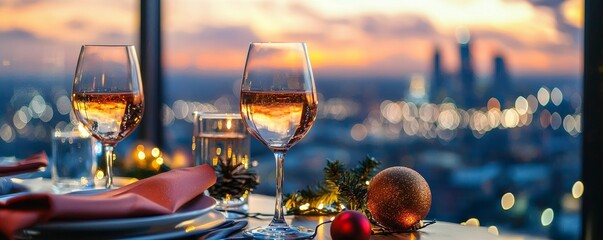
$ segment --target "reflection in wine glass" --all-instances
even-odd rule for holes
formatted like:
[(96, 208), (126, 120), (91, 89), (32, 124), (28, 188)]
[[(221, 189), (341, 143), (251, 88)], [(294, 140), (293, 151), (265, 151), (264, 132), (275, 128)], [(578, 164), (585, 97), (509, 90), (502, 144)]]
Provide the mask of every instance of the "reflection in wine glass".
[(283, 167), (285, 154), (292, 146), (304, 137), (311, 127), (315, 120), (317, 112), (317, 100), (312, 71), (308, 57), (305, 43), (251, 43), (243, 76), (240, 100), (241, 114), (248, 131), (274, 153), (276, 161), (276, 195), (275, 214), (270, 225), (244, 231), (247, 236), (263, 239), (296, 239), (307, 238), (315, 232), (306, 228), (289, 226), (284, 219), (283, 200), (283, 193), (284, 171)]
[(137, 55), (134, 46), (128, 45), (84, 45), (81, 49), (75, 74), (72, 92), (72, 103), (76, 118), (90, 133), (104, 145), (107, 168), (106, 173), (107, 177), (106, 188), (111, 188), (113, 174), (112, 167), (114, 159), (113, 149), (116, 144), (130, 134), (138, 125), (142, 119), (144, 107), (144, 98)]

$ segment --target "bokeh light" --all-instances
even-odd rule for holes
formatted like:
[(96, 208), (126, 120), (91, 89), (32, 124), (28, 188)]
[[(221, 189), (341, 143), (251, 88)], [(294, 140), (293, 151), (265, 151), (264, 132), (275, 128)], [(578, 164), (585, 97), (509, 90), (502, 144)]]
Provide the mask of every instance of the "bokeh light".
[(501, 205), (503, 209), (504, 210), (508, 210), (512, 208), (514, 206), (515, 202), (515, 198), (513, 194), (509, 192), (503, 195), (501, 199)]
[(7, 143), (11, 143), (15, 138), (15, 132), (12, 128), (12, 127), (7, 124), (2, 124), (2, 125), (0, 128), (0, 137), (3, 141)]
[(573, 184), (572, 188), (571, 193), (572, 191), (572, 196), (577, 199), (581, 197), (583, 194), (584, 190), (584, 186), (582, 182), (581, 181), (577, 181)]
[(550, 208), (548, 208), (544, 210), (541, 215), (541, 222), (542, 226), (548, 226), (553, 222), (554, 218), (554, 211)]
[(63, 95), (58, 98), (56, 102), (57, 110), (61, 115), (65, 115), (70, 114), (68, 113), (72, 111), (71, 101), (67, 96)]
[(494, 98), (490, 98), (487, 103), (487, 110), (496, 109), (500, 110), (501, 109), (501, 105), (498, 99)]
[(501, 123), (504, 127), (509, 128), (513, 128), (517, 126), (519, 122), (519, 115), (515, 109), (511, 108), (512, 109), (507, 109), (503, 111), (502, 115), (502, 119)]
[(489, 226), (487, 229), (487, 231), (491, 234), (495, 236), (499, 236), (499, 231), (497, 227), (495, 226)]
[(538, 109), (538, 104), (539, 104), (538, 100), (535, 96), (530, 94), (526, 99), (528, 102), (528, 112), (531, 113), (535, 113)]
[(529, 104), (527, 99), (522, 96), (521, 96), (517, 98), (515, 102), (515, 108), (518, 113), (518, 114), (523, 115), (527, 113), (529, 109)]
[(555, 112), (552, 114), (551, 115), (550, 126), (555, 130), (559, 128), (560, 127), (562, 123), (562, 119), (559, 113)]
[(556, 106), (559, 106), (563, 100), (563, 95), (560, 89), (555, 87), (551, 92), (550, 95), (551, 102)]
[(367, 137), (368, 131), (366, 127), (362, 124), (355, 124), (352, 128), (350, 132), (351, 135), (353, 139), (357, 141), (361, 141), (365, 139)]
[(471, 218), (469, 219), (465, 222), (465, 226), (479, 227), (480, 226), (480, 222), (479, 219), (475, 218)]
[(538, 90), (537, 95), (538, 101), (542, 106), (546, 106), (548, 103), (550, 99), (550, 95), (549, 90), (544, 87), (542, 87)]

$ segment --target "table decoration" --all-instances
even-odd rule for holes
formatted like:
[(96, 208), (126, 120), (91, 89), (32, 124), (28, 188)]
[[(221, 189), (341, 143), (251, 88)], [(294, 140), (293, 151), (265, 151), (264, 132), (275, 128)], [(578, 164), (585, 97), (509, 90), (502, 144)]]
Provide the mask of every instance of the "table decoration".
[(352, 169), (346, 169), (344, 164), (340, 161), (336, 160), (327, 160), (326, 166), (323, 170), (324, 178), (319, 184), (313, 186), (309, 186), (303, 189), (285, 196), (285, 202), (289, 214), (300, 215), (323, 215), (336, 214), (345, 209), (360, 211), (367, 216), (371, 214), (366, 206), (366, 196), (369, 183), (372, 177), (376, 172), (381, 163), (373, 157), (367, 156)]
[[(286, 195), (286, 204), (289, 214), (298, 215), (324, 215), (341, 214), (347, 212), (346, 210), (355, 210), (363, 214), (373, 225), (372, 234), (383, 235), (387, 234), (412, 232), (426, 227), (435, 223), (435, 220), (423, 220), (429, 211), (431, 204), (431, 194), (428, 184), (420, 174), (411, 169), (404, 167), (392, 167), (375, 174), (381, 163), (374, 158), (367, 156), (355, 167), (347, 170), (342, 162), (328, 160), (323, 172), (325, 177), (319, 185), (309, 186), (299, 191)], [(357, 216), (345, 218), (348, 220), (333, 220), (333, 224), (340, 225), (354, 225), (361, 221)], [(343, 233), (338, 230), (336, 234)]]
[(36, 171), (40, 170), (40, 168), (45, 168), (48, 164), (48, 158), (45, 152), (41, 152), (37, 154), (17, 162), (0, 164), (0, 177), (9, 176), (24, 173)]
[(371, 233), (371, 224), (369, 220), (361, 213), (356, 211), (348, 210), (340, 213), (333, 219), (330, 228), (330, 233), (333, 240), (369, 240)]
[(59, 221), (82, 221), (150, 216), (172, 214), (184, 207), (194, 207), (206, 200), (203, 192), (214, 183), (216, 178), (213, 169), (208, 164), (196, 167), (177, 169), (136, 182), (121, 188), (94, 195), (59, 195), (43, 193), (39, 193), (16, 196), (0, 203), (0, 231), (4, 236), (9, 237), (17, 231), (25, 228), (34, 227), (38, 224)]
[(368, 187), (367, 198), (367, 206), (373, 218), (381, 225), (391, 230), (398, 231), (404, 231), (412, 228), (426, 217), (430, 209), (431, 203), (431, 192), (429, 186), (423, 177), (418, 173), (410, 168), (402, 167), (392, 167), (384, 170), (377, 174), (371, 181)]
[(250, 142), (249, 135), (239, 113), (195, 112), (193, 114), (193, 135), (192, 150), (195, 164), (209, 164), (216, 170), (217, 178), (216, 184), (209, 188), (210, 195), (220, 201), (218, 208), (223, 210), (244, 212), (248, 211), (247, 197), (259, 183), (259, 178), (257, 173), (253, 171), (250, 162)]
[[(210, 195), (226, 201), (230, 201), (230, 199), (246, 199), (248, 195), (259, 185), (259, 177), (256, 172), (252, 171), (248, 168), (246, 169), (243, 163), (231, 164), (227, 164), (230, 162), (220, 158), (218, 160), (218, 164), (214, 166), (217, 176), (216, 184), (209, 188)], [(235, 208), (236, 210), (240, 210), (239, 208)], [(227, 210), (231, 208), (224, 208)], [(246, 200), (242, 201), (246, 203)]]

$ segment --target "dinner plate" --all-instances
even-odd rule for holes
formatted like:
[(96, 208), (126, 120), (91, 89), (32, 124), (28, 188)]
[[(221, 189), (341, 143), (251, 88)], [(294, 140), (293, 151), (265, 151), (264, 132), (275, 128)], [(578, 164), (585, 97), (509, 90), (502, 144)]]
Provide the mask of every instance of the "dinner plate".
[(214, 209), (212, 209), (200, 216), (180, 222), (176, 224), (167, 224), (164, 222), (160, 228), (151, 228), (141, 229), (134, 231), (109, 231), (105, 230), (100, 232), (94, 231), (48, 231), (26, 230), (14, 235), (14, 239), (26, 239), (30, 240), (41, 239), (68, 239), (75, 240), (84, 239), (88, 240), (93, 239), (109, 239), (132, 240), (170, 239), (177, 239), (188, 238), (192, 239), (192, 236), (200, 236), (207, 233), (224, 227), (228, 227), (233, 224), (228, 225), (225, 216), (220, 212)]
[[(209, 196), (203, 195), (197, 200), (183, 206), (176, 212), (172, 214), (142, 217), (113, 219), (77, 221), (58, 221), (39, 224), (33, 226), (23, 231), (27, 235), (33, 236), (40, 235), (55, 235), (59, 234), (72, 235), (93, 234), (88, 238), (94, 238), (94, 236), (106, 238), (110, 235), (123, 235), (124, 231), (130, 234), (136, 234), (172, 230), (178, 224), (184, 221), (193, 219), (203, 215), (214, 209), (217, 203), (215, 199)], [(93, 190), (70, 193), (79, 195), (90, 194), (96, 194), (107, 190), (102, 189), (100, 190)]]

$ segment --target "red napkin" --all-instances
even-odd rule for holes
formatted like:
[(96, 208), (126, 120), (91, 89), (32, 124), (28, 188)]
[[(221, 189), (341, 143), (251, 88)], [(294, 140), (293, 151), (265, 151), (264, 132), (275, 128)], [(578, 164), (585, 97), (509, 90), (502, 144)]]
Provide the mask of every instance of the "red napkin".
[(0, 166), (0, 177), (13, 175), (23, 173), (35, 171), (42, 167), (46, 167), (48, 164), (48, 159), (46, 153), (42, 152), (20, 161), (14, 164), (6, 166)]
[(168, 214), (173, 213), (185, 204), (196, 199), (208, 188), (216, 182), (215, 170), (207, 164), (195, 167), (176, 169), (139, 181), (121, 188), (96, 195), (57, 195), (44, 193), (24, 195), (10, 199), (4, 204), (0, 203), (0, 230), (4, 236), (10, 237), (17, 231), (31, 226), (37, 223), (42, 223), (54, 220), (71, 220), (104, 219), (135, 217)]

